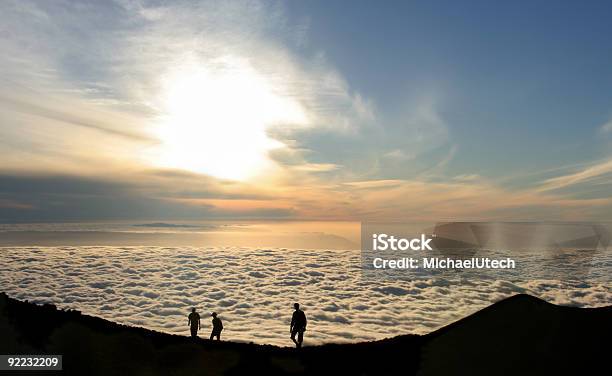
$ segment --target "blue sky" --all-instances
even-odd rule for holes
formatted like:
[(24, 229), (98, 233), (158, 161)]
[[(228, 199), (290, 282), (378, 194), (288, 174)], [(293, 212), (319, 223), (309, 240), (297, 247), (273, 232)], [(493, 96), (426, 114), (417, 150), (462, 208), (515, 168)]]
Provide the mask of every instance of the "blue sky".
[[(4, 68), (0, 76), (0, 221), (162, 217), (183, 218), (400, 219), (425, 217), (429, 219), (610, 219), (612, 171), (612, 9), (610, 2), (518, 1), (514, 2), (394, 1), (385, 2), (305, 1), (168, 2), (119, 0), (104, 2), (58, 2), (6, 1), (0, 7), (0, 61)], [(66, 189), (66, 182), (75, 183), (76, 189)]]
[(382, 113), (394, 113), (406, 98), (430, 92), (440, 96), (442, 111), (453, 122), (449, 127), (454, 141), (461, 146), (449, 168), (465, 173), (473, 172), (475, 165), (482, 174), (497, 176), (507, 174), (508, 170), (522, 170), (553, 167), (597, 158), (607, 146), (596, 132), (611, 117), (612, 89), (612, 46), (610, 42), (612, 5), (608, 2), (591, 2), (585, 3), (552, 1), (495, 3), (486, 1), (458, 2), (450, 1), (374, 3), (357, 1), (348, 6), (343, 2), (290, 2), (290, 15), (298, 20), (307, 13), (310, 29), (309, 44), (321, 48), (356, 90), (370, 94)]

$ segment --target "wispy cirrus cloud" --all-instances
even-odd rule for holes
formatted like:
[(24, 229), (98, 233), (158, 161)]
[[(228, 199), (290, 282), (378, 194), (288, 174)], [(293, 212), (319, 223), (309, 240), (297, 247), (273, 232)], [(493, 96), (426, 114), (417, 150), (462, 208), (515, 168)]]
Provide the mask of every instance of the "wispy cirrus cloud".
[(612, 183), (612, 159), (608, 159), (595, 164), (593, 164), (575, 172), (545, 180), (536, 190), (539, 191), (550, 191), (564, 188), (580, 184), (591, 183), (597, 180), (605, 180), (608, 184)]
[(602, 125), (601, 126), (599, 130), (600, 130), (600, 133), (607, 134), (612, 133), (612, 119)]
[[(0, 4), (0, 121), (0, 197), (5, 208), (3, 220), (45, 218), (114, 217), (171, 215), (175, 217), (242, 216), (345, 219), (382, 218), (517, 218), (600, 217), (609, 200), (603, 195), (612, 167), (608, 159), (599, 162), (557, 167), (535, 175), (528, 184), (513, 184), (514, 177), (492, 178), (460, 159), (463, 146), (453, 137), (455, 118), (446, 109), (443, 92), (429, 90), (397, 101), (396, 108), (391, 110), (356, 88), (324, 52), (309, 44), (309, 22), (289, 17), (283, 4), (255, 1), (183, 1), (169, 3), (126, 1), (88, 3), (9, 1)], [(214, 172), (223, 171), (231, 159), (235, 168), (266, 160), (267, 175), (247, 181), (234, 181), (189, 167), (218, 163)], [(177, 132), (171, 120), (184, 121), (181, 114), (169, 114), (168, 93), (177, 87), (185, 90), (176, 102), (191, 115), (189, 126), (206, 128), (201, 132)], [(194, 81), (212, 85), (213, 89), (192, 88)], [(172, 143), (173, 158), (160, 158)], [(227, 106), (235, 96), (243, 101), (241, 106)], [(81, 190), (58, 183), (62, 180), (76, 184)], [(610, 122), (600, 127), (600, 132), (610, 133)], [(29, 184), (37, 185), (39, 190), (23, 189)], [(462, 171), (450, 170), (463, 162)], [(258, 91), (249, 89), (252, 83), (259, 85)]]
[[(198, 2), (183, 1), (170, 4), (136, 1), (78, 4), (66, 2), (49, 3), (10, 1), (2, 4), (2, 37), (0, 41), (3, 88), (0, 92), (0, 109), (5, 120), (0, 128), (6, 146), (3, 152), (8, 154), (26, 143), (35, 154), (45, 154), (51, 149), (61, 150), (66, 160), (81, 158), (72, 152), (84, 135), (74, 137), (71, 127), (82, 127), (135, 142), (122, 150), (124, 163), (148, 165), (157, 149), (147, 153), (145, 146), (157, 141), (161, 145), (168, 142), (154, 130), (166, 110), (167, 79), (187, 65), (219, 72), (235, 69), (235, 62), (263, 79), (275, 95), (304, 114), (298, 123), (264, 124), (262, 132), (271, 127), (283, 127), (286, 131), (297, 128), (318, 128), (330, 132), (352, 133), (374, 117), (374, 104), (352, 88), (321, 52), (303, 50), (306, 23), (295, 25), (286, 18), (282, 5), (256, 1), (222, 2), (218, 1)], [(22, 138), (11, 131), (17, 123), (24, 130)], [(70, 142), (60, 142), (50, 135), (52, 131)], [(94, 158), (98, 150), (92, 148), (88, 158)], [(313, 167), (305, 160), (304, 170)], [(100, 159), (108, 158), (109, 154), (102, 154)], [(52, 130), (53, 123), (62, 125)], [(104, 143), (114, 143), (109, 137)], [(46, 145), (36, 150), (37, 145)]]

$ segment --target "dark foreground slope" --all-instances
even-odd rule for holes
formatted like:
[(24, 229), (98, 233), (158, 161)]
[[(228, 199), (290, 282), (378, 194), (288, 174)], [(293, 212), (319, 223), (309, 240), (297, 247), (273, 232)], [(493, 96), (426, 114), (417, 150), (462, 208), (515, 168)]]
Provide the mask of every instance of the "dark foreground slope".
[(587, 375), (610, 374), (612, 366), (609, 359), (612, 341), (612, 306), (592, 309), (557, 306), (528, 295), (521, 294), (505, 299), (474, 314), (438, 330), (423, 337), (419, 375), (428, 375)]
[(612, 331), (612, 308), (584, 309), (556, 306), (526, 295), (518, 295), (495, 304), (451, 325), (425, 336), (408, 335), (369, 343), (307, 347), (299, 351), (287, 348), (226, 342), (214, 343), (124, 326), (73, 311), (60, 311), (51, 306), (40, 306), (15, 300), (0, 294), (0, 354), (63, 354), (64, 374), (111, 375), (135, 375), (286, 374), (382, 375), (386, 374), (425, 375), (452, 374), (485, 375), (514, 374), (598, 374), (609, 368), (608, 356)]

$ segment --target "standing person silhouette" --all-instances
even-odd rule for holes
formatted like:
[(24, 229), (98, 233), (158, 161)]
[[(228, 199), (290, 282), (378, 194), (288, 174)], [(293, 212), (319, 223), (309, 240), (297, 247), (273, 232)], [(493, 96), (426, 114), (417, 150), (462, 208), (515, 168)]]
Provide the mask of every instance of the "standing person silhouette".
[(223, 325), (221, 319), (217, 317), (217, 313), (216, 312), (212, 312), (211, 316), (213, 317), (212, 321), (213, 327), (210, 337), (210, 340), (213, 340), (214, 337), (217, 337), (217, 340), (220, 341), (220, 335), (223, 328)]
[(192, 308), (192, 312), (189, 314), (188, 319), (188, 324), (190, 327), (191, 332), (191, 336), (192, 338), (196, 338), (197, 336), (197, 332), (200, 328), (200, 315), (196, 312), (196, 308)]
[[(291, 339), (295, 344), (297, 349), (301, 348), (303, 340), (303, 334), (306, 329), (307, 321), (305, 313), (298, 308), (300, 307), (299, 303), (295, 303), (294, 306), (295, 310), (293, 314), (290, 326)], [(296, 333), (298, 337), (296, 342)]]

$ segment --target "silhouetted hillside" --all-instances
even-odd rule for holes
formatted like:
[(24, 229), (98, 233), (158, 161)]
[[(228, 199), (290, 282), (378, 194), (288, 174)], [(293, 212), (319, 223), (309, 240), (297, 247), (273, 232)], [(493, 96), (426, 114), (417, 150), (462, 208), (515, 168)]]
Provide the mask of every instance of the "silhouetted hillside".
[(557, 306), (528, 295), (522, 294), (505, 299), (467, 317), (423, 337), (423, 345), (421, 353), (420, 375), (548, 375), (571, 374), (575, 375), (598, 374), (610, 367), (606, 359), (609, 355), (612, 333), (612, 306), (592, 309)]
[(227, 342), (215, 343), (121, 325), (74, 311), (61, 311), (50, 305), (40, 306), (15, 300), (0, 294), (0, 354), (63, 354), (64, 374), (111, 375), (195, 375), (294, 374), (379, 375), (383, 374), (428, 375), (453, 374), (486, 375), (513, 374), (591, 374), (598, 366), (602, 370), (609, 368), (606, 356), (610, 349), (609, 339), (612, 332), (612, 307), (588, 309), (555, 306), (528, 295), (518, 295), (495, 304), (455, 323), (425, 336), (408, 335), (367, 343), (307, 347), (299, 351), (291, 348)]

